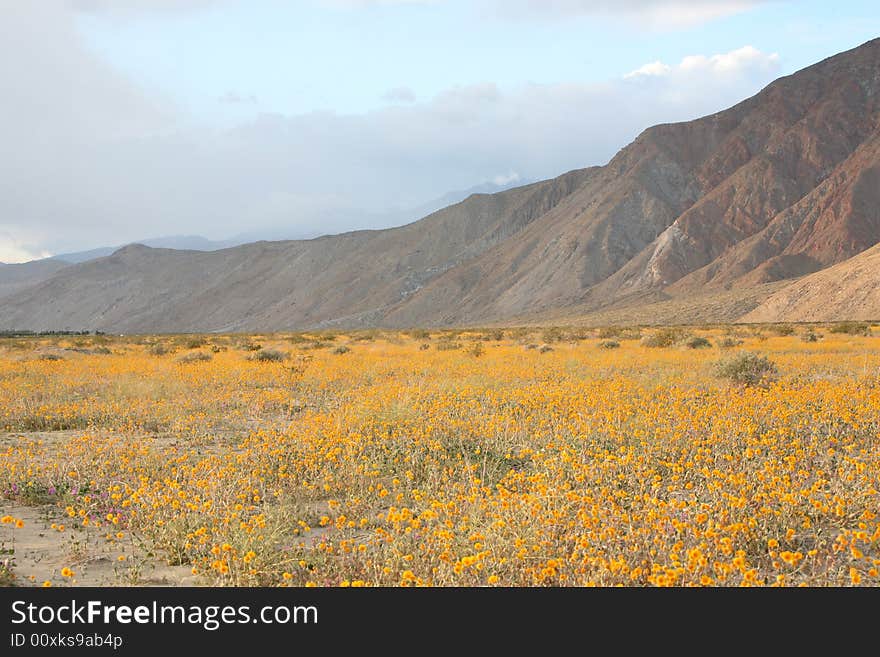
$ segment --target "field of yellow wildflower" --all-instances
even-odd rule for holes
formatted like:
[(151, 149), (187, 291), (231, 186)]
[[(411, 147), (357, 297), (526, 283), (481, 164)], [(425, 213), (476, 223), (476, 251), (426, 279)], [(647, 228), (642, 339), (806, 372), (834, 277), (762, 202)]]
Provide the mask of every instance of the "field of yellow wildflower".
[[(148, 583), (279, 586), (604, 586), (877, 585), (880, 581), (880, 342), (878, 327), (765, 327), (618, 330), (528, 329), (248, 335), (11, 337), (0, 342), (0, 582), (22, 585), (137, 584)], [(717, 365), (747, 353), (768, 359), (759, 376), (743, 379)]]

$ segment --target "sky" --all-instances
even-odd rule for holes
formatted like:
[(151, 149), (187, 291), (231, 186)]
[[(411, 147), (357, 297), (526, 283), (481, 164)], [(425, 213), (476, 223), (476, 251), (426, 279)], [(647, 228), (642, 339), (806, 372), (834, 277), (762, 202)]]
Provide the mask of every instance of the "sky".
[(398, 224), (409, 211), (447, 193), (485, 183), (551, 178), (569, 170), (604, 163), (644, 129), (657, 123), (687, 120), (729, 107), (777, 78), (880, 35), (880, 13), (870, 1), (709, 0), (0, 0), (0, 262), (20, 262), (53, 254), (167, 235), (198, 234), (215, 240), (262, 232), (294, 237)]

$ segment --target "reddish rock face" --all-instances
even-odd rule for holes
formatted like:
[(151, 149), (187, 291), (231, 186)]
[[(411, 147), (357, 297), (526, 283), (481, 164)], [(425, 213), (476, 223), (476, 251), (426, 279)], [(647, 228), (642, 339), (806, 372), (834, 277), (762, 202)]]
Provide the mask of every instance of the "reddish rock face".
[(800, 276), (847, 259), (880, 241), (877, 171), (880, 162), (880, 38), (774, 82), (757, 95), (725, 111), (690, 122), (651, 127), (590, 178), (564, 202), (505, 243), (477, 258), (449, 271), (391, 314), (415, 321), (430, 307), (455, 307), (451, 320), (470, 321), (524, 314), (531, 310), (572, 305), (584, 313), (659, 292), (675, 296), (744, 287)]

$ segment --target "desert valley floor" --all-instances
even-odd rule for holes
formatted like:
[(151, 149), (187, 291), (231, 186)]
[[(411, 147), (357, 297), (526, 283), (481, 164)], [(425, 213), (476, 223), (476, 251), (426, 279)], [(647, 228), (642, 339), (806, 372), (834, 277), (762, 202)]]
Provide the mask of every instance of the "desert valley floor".
[(588, 329), (532, 328), (455, 331), (362, 331), (313, 334), (7, 337), (0, 340), (0, 580), (26, 586), (167, 584), (293, 586), (452, 585), (877, 585), (880, 581), (880, 451), (880, 326), (853, 322), (840, 324)]

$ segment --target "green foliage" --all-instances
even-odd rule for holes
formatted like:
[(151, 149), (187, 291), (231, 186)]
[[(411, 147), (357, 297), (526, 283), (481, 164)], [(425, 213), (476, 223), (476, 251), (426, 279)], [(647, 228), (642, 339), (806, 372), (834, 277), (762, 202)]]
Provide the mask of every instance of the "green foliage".
[(861, 336), (867, 336), (871, 335), (870, 326), (864, 322), (859, 322), (847, 321), (835, 324), (829, 328), (829, 332), (835, 334), (843, 334)]
[(803, 342), (812, 343), (818, 342), (821, 338), (821, 334), (818, 333), (811, 327), (804, 331), (801, 335), (801, 339)]
[(208, 353), (199, 351), (194, 351), (184, 355), (177, 359), (177, 363), (186, 364), (211, 361), (212, 359), (212, 355)]
[(648, 335), (642, 338), (641, 343), (643, 346), (651, 348), (665, 348), (673, 346), (682, 342), (689, 338), (690, 334), (680, 328), (671, 327), (657, 329)]
[(715, 374), (720, 378), (725, 378), (735, 384), (743, 386), (763, 386), (774, 380), (778, 374), (777, 366), (766, 356), (747, 351), (743, 351), (715, 363)]
[(780, 336), (789, 336), (795, 334), (795, 327), (790, 324), (777, 324), (770, 327), (770, 331)]
[(282, 362), (288, 359), (288, 354), (279, 350), (269, 349), (262, 349), (254, 353), (247, 358), (250, 360), (260, 362)]

